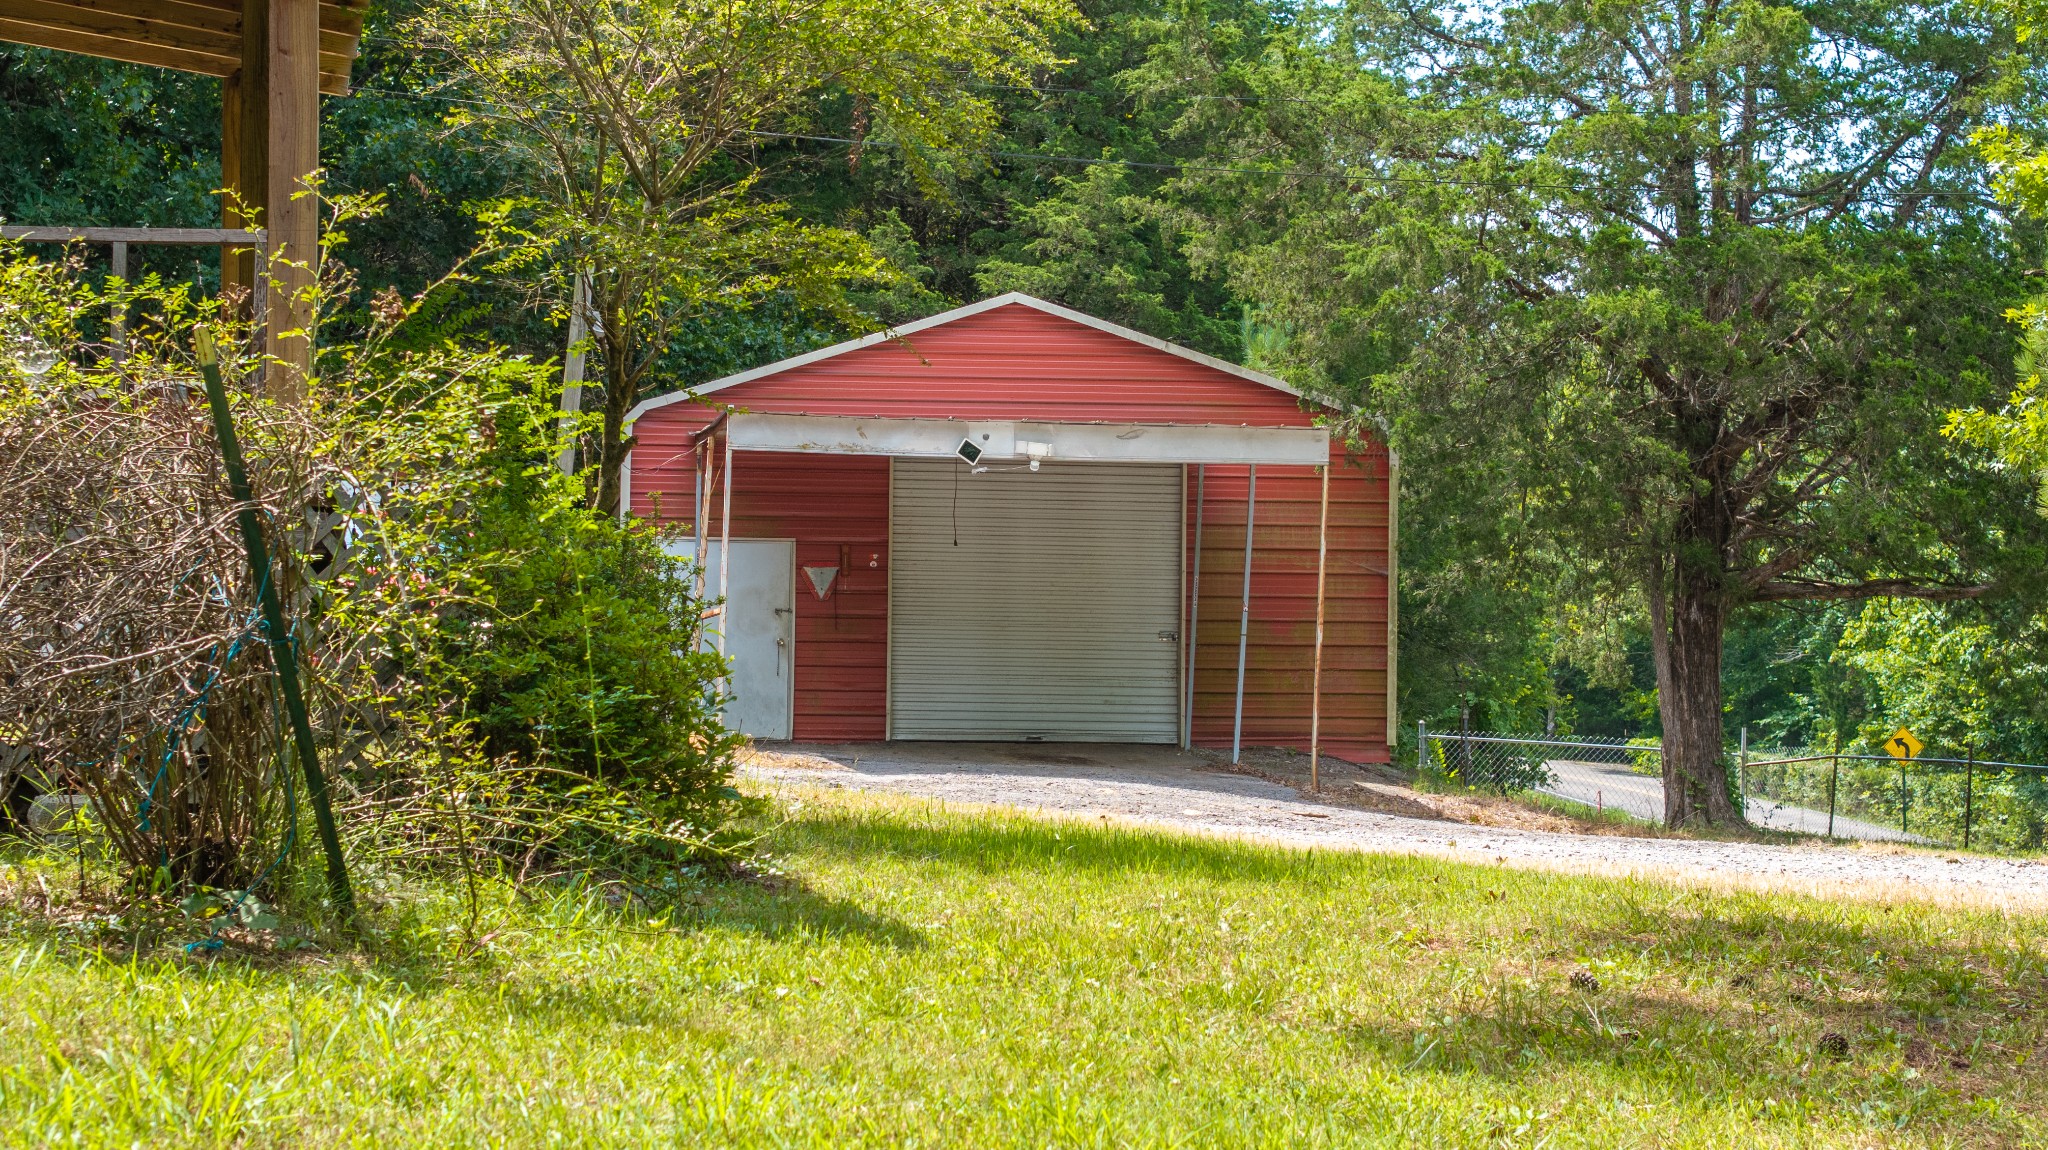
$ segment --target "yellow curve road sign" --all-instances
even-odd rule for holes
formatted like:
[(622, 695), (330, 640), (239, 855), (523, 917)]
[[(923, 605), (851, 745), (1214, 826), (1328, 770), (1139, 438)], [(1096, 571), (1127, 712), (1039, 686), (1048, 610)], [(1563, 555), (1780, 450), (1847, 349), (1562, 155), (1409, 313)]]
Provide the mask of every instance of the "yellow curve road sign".
[(1894, 757), (1903, 760), (1914, 759), (1924, 750), (1924, 744), (1902, 725), (1886, 740), (1885, 750)]

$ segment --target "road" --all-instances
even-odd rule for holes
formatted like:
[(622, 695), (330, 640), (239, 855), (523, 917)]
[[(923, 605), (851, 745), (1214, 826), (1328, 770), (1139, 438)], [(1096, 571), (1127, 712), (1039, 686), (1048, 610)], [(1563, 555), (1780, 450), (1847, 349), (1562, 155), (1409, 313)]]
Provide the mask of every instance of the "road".
[[(1658, 777), (1640, 774), (1625, 765), (1556, 760), (1546, 763), (1554, 777), (1553, 785), (1540, 789), (1547, 793), (1591, 806), (1617, 808), (1633, 816), (1661, 823), (1664, 809), (1662, 782)], [(1828, 812), (1755, 798), (1748, 800), (1745, 813), (1752, 825), (1768, 829), (1817, 834), (1830, 833)], [(1833, 820), (1832, 833), (1836, 838), (1927, 844), (1932, 841), (1891, 827), (1838, 814)]]

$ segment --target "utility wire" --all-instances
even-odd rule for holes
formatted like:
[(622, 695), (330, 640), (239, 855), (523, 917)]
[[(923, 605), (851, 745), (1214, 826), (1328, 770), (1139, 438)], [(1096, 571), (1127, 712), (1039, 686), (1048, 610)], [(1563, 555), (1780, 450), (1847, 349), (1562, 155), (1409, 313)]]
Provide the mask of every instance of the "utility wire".
[[(1012, 161), (1083, 166), (1108, 166), (1173, 173), (1228, 174), (1274, 178), (1332, 180), (1347, 183), (1372, 183), (1389, 186), (1492, 188), (1507, 184), (1517, 189), (1572, 192), (1595, 195), (1640, 190), (1561, 182), (1412, 176), (1357, 172), (1352, 173), (1282, 168), (1255, 168), (1183, 162), (1137, 160), (986, 149), (933, 148), (939, 152)], [(760, 130), (740, 130), (739, 134), (755, 138), (873, 148), (901, 148), (897, 141)], [(515, 110), (492, 102), (411, 91), (363, 88), (357, 94), (450, 103), (503, 112)], [(1928, 189), (1920, 190), (1870, 190), (1862, 194), (1871, 199), (1957, 198), (1987, 199), (1983, 192), (1961, 189)], [(1829, 196), (1824, 188), (1801, 193), (1773, 193), (1773, 197)]]

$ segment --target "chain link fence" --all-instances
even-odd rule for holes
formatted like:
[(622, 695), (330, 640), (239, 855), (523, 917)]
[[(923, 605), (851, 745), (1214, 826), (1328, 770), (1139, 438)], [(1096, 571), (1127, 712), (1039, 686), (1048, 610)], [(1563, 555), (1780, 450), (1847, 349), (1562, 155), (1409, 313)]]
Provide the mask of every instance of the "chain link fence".
[(1999, 851), (2041, 850), (2048, 830), (2048, 766), (1980, 759), (1966, 749), (1961, 757), (1924, 755), (1904, 761), (1888, 755), (1847, 752), (1804, 753), (1750, 750), (1739, 762), (1745, 806), (1753, 822), (1781, 811), (1799, 811), (1799, 825), (1784, 827), (1837, 837), (1875, 838)]
[(1418, 724), (1418, 740), (1427, 768), (1464, 785), (1505, 794), (1530, 790), (1582, 803), (1598, 810), (1614, 809), (1654, 822), (1662, 819), (1661, 749), (1652, 741), (1592, 736), (1554, 736), (1463, 732), (1431, 732), (1425, 724)]
[[(2048, 846), (2048, 766), (1983, 759), (1966, 750), (1962, 757), (1924, 755), (1910, 760), (1855, 752), (1764, 751), (1744, 745), (1730, 753), (1747, 820), (1757, 827), (1840, 838), (1893, 841), (1999, 851), (2035, 851)], [(1466, 732), (1435, 732), (1418, 723), (1418, 744), (1425, 768), (1469, 787), (1503, 793), (1538, 791), (1598, 809), (1617, 809), (1647, 821), (1663, 821), (1662, 752), (1653, 740)]]

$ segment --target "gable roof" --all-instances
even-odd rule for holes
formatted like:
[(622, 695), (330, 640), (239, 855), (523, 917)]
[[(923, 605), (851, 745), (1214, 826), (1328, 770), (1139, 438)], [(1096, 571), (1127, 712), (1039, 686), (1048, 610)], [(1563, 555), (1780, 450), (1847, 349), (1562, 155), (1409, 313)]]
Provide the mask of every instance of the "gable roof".
[(893, 328), (713, 380), (704, 384), (641, 401), (625, 416), (628, 425), (650, 410), (698, 398), (717, 391), (885, 343), (1006, 306), (1021, 305), (1299, 398), (1301, 393), (1282, 380), (1020, 292), (1009, 292)]

